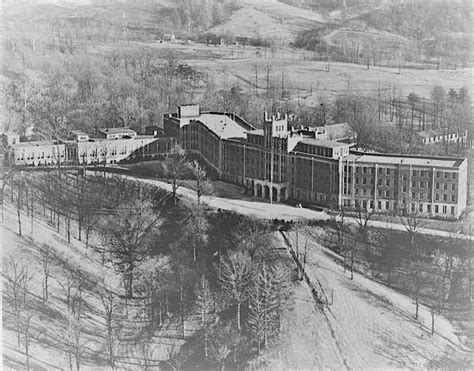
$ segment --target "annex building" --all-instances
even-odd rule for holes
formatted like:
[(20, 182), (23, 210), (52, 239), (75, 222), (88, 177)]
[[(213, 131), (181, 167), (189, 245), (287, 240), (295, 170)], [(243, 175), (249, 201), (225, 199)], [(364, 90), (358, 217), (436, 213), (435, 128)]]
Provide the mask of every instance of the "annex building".
[(164, 136), (173, 138), (187, 150), (199, 154), (219, 175), (221, 179), (248, 188), (255, 196), (276, 201), (293, 199), (301, 202), (329, 207), (365, 208), (379, 212), (390, 212), (404, 209), (418, 212), (425, 217), (458, 218), (467, 205), (467, 159), (458, 158), (430, 157), (354, 152), (350, 150), (354, 134), (347, 124), (313, 127), (289, 128), (287, 115), (265, 116), (263, 129), (256, 129), (233, 113), (201, 112), (198, 105), (178, 106), (177, 113), (164, 115)]

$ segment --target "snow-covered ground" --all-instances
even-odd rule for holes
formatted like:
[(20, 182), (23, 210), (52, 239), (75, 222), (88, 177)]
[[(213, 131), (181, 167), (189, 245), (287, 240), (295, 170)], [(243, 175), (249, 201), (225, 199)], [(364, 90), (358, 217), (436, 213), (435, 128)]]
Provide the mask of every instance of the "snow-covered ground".
[(301, 290), (295, 290), (296, 299), (293, 316), (285, 321), (285, 328), (288, 335), (280, 350), (281, 354), (280, 362), (275, 362), (275, 368), (311, 369), (315, 368), (346, 369), (424, 369), (437, 366), (440, 359), (452, 365), (465, 365), (472, 361), (471, 355), (463, 345), (451, 323), (443, 317), (435, 315), (435, 335), (431, 336), (431, 315), (428, 308), (421, 306), (418, 321), (413, 318), (415, 306), (411, 298), (394, 291), (355, 272), (354, 280), (350, 280), (349, 271), (345, 274), (341, 265), (336, 262), (339, 257), (312, 240), (308, 240), (307, 273), (314, 285), (320, 283), (329, 298), (333, 292), (333, 304), (321, 310), (312, 303), (308, 288), (305, 295)]
[[(106, 329), (101, 300), (97, 292), (104, 286), (115, 292), (121, 292), (121, 277), (108, 260), (103, 267), (101, 254), (72, 237), (70, 243), (67, 242), (63, 221), (61, 219), (60, 232), (41, 219), (35, 217), (32, 232), (29, 218), (25, 213), (21, 212), (22, 228), (22, 237), (18, 233), (17, 211), (7, 204), (5, 208), (1, 232), (2, 259), (4, 264), (12, 259), (17, 262), (28, 266), (28, 271), (33, 277), (29, 285), (29, 300), (35, 307), (31, 330), (32, 339), (30, 352), (32, 369), (41, 370), (69, 369), (69, 360), (67, 354), (65, 315), (67, 311), (64, 290), (60, 287), (66, 283), (68, 270), (60, 267), (64, 265), (81, 275), (83, 288), (84, 309), (82, 343), (84, 348), (81, 369), (90, 370), (107, 370), (105, 340)], [(7, 302), (4, 290), (2, 310), (2, 336), (3, 370), (15, 370), (25, 368), (25, 351), (23, 342), (18, 348), (12, 305)], [(141, 354), (123, 337), (139, 333), (140, 327), (133, 319), (133, 313), (136, 308), (129, 306), (129, 319), (123, 318), (122, 342), (116, 356), (127, 362), (127, 367), (133, 369), (141, 369)], [(56, 258), (50, 263), (51, 275), (49, 282), (49, 290), (50, 296), (47, 302), (42, 302), (42, 289), (43, 275), (40, 250), (47, 244)], [(169, 351), (182, 342), (169, 338), (163, 331), (163, 337), (153, 341), (151, 350), (154, 362), (166, 359)], [(3, 290), (7, 289), (3, 280)], [(77, 232), (73, 228), (73, 235)], [(74, 356), (72, 360), (74, 366)]]

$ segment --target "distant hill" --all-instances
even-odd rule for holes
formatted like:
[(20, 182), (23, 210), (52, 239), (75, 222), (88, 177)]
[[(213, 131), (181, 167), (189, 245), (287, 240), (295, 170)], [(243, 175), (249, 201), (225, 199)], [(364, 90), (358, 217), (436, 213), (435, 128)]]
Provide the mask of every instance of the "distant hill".
[(3, 24), (5, 39), (43, 36), (47, 43), (64, 44), (63, 50), (69, 48), (72, 43), (113, 43), (121, 40), (145, 42), (155, 41), (170, 33), (181, 39), (191, 39), (202, 41), (201, 35), (210, 34), (265, 41), (265, 45), (276, 44), (291, 45), (313, 51), (315, 59), (388, 66), (408, 65), (413, 67), (446, 68), (468, 67), (473, 60), (472, 15), (472, 5), (470, 0), (139, 0), (5, 0), (3, 10)]
[(264, 39), (272, 39), (277, 42), (289, 43), (293, 40), (299, 31), (312, 28), (319, 27), (328, 23), (328, 19), (323, 15), (315, 10), (310, 10), (295, 6), (289, 5), (283, 2), (275, 0), (241, 0), (242, 7), (233, 13), (227, 21), (208, 31), (215, 33), (222, 34), (229, 32), (236, 36)]

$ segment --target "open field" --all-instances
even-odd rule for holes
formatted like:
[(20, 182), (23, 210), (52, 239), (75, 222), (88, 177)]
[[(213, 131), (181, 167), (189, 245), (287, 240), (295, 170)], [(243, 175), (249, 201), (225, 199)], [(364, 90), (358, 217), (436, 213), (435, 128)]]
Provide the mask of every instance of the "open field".
[(298, 31), (319, 26), (327, 23), (327, 20), (322, 14), (305, 9), (298, 8), (290, 5), (273, 0), (256, 1), (250, 0), (243, 0), (243, 7), (232, 14), (230, 18), (226, 22), (208, 31), (220, 34), (224, 34), (230, 32), (236, 36), (246, 37), (258, 39), (270, 39), (274, 42), (279, 43), (289, 43), (293, 40)]
[[(173, 52), (180, 60), (206, 74), (215, 82), (216, 88), (229, 88), (236, 83), (244, 91), (255, 90), (255, 81), (257, 81), (257, 91), (261, 94), (266, 93), (268, 71), (269, 84), (280, 90), (283, 82), (284, 90), (289, 90), (293, 98), (300, 98), (303, 103), (309, 105), (319, 104), (321, 98), (325, 100), (332, 99), (339, 93), (346, 91), (357, 92), (361, 94), (376, 94), (379, 88), (386, 93), (394, 89), (397, 94), (405, 95), (414, 92), (421, 97), (429, 98), (433, 87), (438, 84), (446, 89), (453, 88), (457, 90), (464, 86), (470, 86), (473, 76), (473, 69), (441, 70), (428, 70), (406, 69), (372, 66), (368, 69), (363, 65), (344, 63), (331, 63), (328, 73), (327, 63), (312, 60), (312, 53), (290, 48), (278, 48), (273, 51), (267, 48), (244, 46), (207, 46), (200, 44), (148, 43), (136, 43), (134, 47), (151, 47), (164, 59)], [(110, 50), (110, 46), (96, 48), (103, 51)], [(132, 46), (123, 44), (124, 48)]]

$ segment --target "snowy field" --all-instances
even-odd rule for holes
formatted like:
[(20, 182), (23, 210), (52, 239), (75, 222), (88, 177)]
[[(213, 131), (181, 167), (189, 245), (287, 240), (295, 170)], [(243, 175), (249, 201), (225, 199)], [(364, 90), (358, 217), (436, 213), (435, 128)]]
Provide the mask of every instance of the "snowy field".
[[(69, 280), (73, 281), (72, 276), (80, 277), (81, 295), (83, 300), (84, 312), (82, 319), (83, 328), (80, 343), (82, 348), (81, 370), (97, 370), (112, 369), (107, 365), (106, 336), (104, 308), (100, 294), (106, 288), (114, 292), (121, 292), (121, 275), (115, 271), (107, 257), (103, 266), (101, 253), (74, 238), (68, 244), (62, 220), (59, 232), (46, 221), (35, 218), (32, 230), (30, 219), (25, 213), (21, 212), (22, 228), (22, 237), (18, 233), (17, 211), (7, 204), (4, 211), (4, 217), (1, 230), (3, 272), (5, 276), (5, 267), (12, 261), (27, 267), (31, 279), (28, 288), (28, 304), (33, 315), (30, 328), (31, 341), (30, 350), (30, 365), (33, 370), (53, 370), (70, 369), (68, 353), (68, 339), (66, 292)], [(165, 330), (150, 343), (150, 347), (146, 349), (147, 355), (142, 355), (134, 339), (140, 332), (140, 323), (134, 319), (140, 308), (129, 305), (126, 314), (121, 310), (121, 343), (117, 345), (117, 368), (142, 369), (144, 362), (143, 356), (153, 357), (153, 362), (147, 361), (156, 366), (158, 361), (168, 359), (169, 353), (183, 341), (173, 339), (174, 329), (169, 333)], [(11, 370), (26, 369), (24, 339), (23, 334), (18, 348), (15, 321), (10, 296), (6, 291), (6, 283), (4, 277), (2, 297), (2, 336), (3, 370)], [(41, 253), (47, 245), (51, 254), (48, 301), (44, 301), (42, 296), (44, 273)], [(73, 294), (77, 292), (78, 281), (74, 281), (70, 287)], [(72, 364), (75, 369), (75, 360), (73, 355)], [(22, 335), (25, 328), (22, 324)]]
[[(349, 272), (345, 273), (342, 267), (337, 261), (341, 258), (309, 238), (308, 243), (308, 256), (306, 269), (312, 283), (323, 288), (328, 297), (333, 296), (333, 304), (321, 309), (308, 301), (300, 291), (296, 293), (297, 298), (293, 318), (288, 319), (287, 327), (288, 335), (287, 341), (281, 349), (283, 362), (274, 366), (283, 369), (289, 367), (299, 369), (315, 368), (320, 369), (378, 369), (423, 369), (440, 367), (468, 369), (474, 365), (472, 355), (462, 343), (451, 323), (444, 318), (436, 315), (435, 320), (435, 334), (431, 336), (431, 315), (428, 308), (420, 305), (420, 315), (418, 320), (413, 319), (415, 306), (411, 298), (396, 292), (357, 273), (351, 282)], [(294, 234), (289, 236), (294, 246)]]

